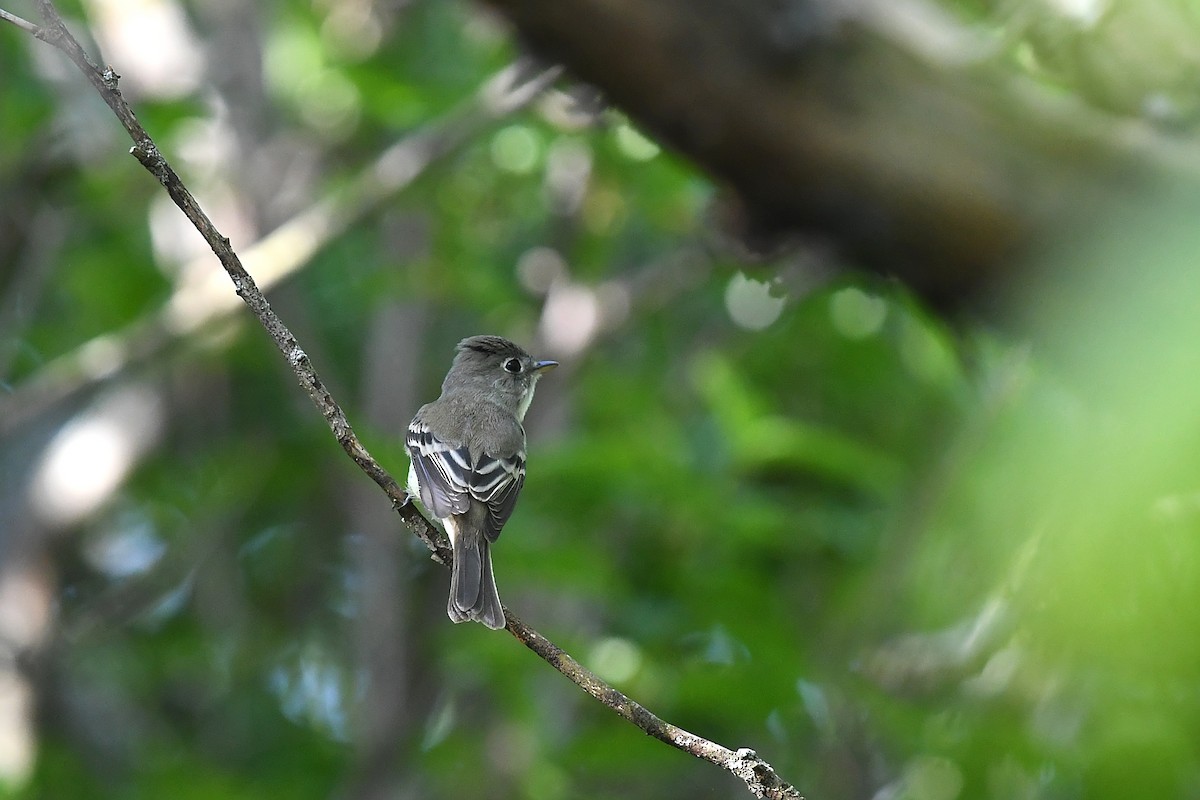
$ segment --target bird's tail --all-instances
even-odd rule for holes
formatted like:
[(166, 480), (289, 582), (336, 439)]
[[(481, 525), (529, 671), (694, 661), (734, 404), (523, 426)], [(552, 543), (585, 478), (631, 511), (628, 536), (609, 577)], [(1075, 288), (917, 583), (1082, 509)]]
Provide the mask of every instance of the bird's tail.
[(458, 535), (455, 539), (450, 592), (447, 610), (449, 618), (456, 623), (470, 620), (477, 621), (492, 629), (501, 629), (507, 626), (494, 578), (490, 553), (490, 544), (480, 532), (457, 531)]

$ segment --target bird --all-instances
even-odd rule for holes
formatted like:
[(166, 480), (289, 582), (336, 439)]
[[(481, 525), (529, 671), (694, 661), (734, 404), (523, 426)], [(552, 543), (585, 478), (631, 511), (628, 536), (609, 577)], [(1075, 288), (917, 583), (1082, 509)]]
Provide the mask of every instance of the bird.
[(536, 360), (509, 339), (492, 335), (478, 335), (461, 340), (437, 400), (420, 407), (406, 431), (406, 447), (411, 458), (407, 491), (441, 522), (454, 547), (447, 615), (456, 623), (473, 620), (495, 630), (507, 626), (493, 573), (490, 548), (512, 514), (526, 475), (526, 435), (522, 424), (540, 377), (559, 363), (549, 360)]

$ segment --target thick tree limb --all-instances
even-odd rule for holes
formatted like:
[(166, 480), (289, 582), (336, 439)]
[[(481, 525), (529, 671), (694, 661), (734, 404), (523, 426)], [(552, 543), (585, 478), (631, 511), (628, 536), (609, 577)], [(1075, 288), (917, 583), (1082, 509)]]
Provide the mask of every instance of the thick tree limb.
[(747, 234), (816, 233), (865, 267), (900, 278), (927, 297), (956, 305), (995, 284), (1013, 280), (1020, 251), (1095, 213), (1097, 206), (1148, 189), (1167, 174), (1200, 176), (1200, 152), (1194, 142), (1158, 132), (1143, 119), (1109, 116), (1074, 99), (1048, 93), (989, 56), (998, 46), (922, 0), (571, 0), (486, 0), (512, 21), (523, 40), (597, 88), (650, 132), (734, 190), (742, 201), (735, 226)]
[[(234, 289), (267, 332), (322, 415), (347, 454), (383, 489), (406, 524), (434, 553), (440, 563), (449, 564), (453, 557), (444, 534), (423, 517), (393, 477), (371, 457), (354, 433), (348, 419), (317, 374), (304, 350), (272, 309), (224, 235), (219, 232), (149, 136), (119, 92), (117, 73), (110, 67), (100, 68), (92, 63), (49, 0), (37, 0), (45, 27), (36, 27), (4, 11), (0, 16), (66, 53), (108, 103), (135, 143), (130, 152), (159, 182), (208, 243), (234, 285)], [(669, 724), (595, 676), (566, 653), (505, 609), (508, 630), (511, 634), (590, 695), (650, 735), (678, 749), (715, 764), (741, 778), (755, 797), (777, 800), (802, 797), (751, 750), (744, 748), (735, 752)]]

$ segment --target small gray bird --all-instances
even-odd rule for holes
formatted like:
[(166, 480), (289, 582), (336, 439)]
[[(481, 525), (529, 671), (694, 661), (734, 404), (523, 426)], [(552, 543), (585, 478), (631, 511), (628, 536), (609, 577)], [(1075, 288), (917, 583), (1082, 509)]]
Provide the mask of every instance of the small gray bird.
[(461, 340), (438, 399), (421, 407), (408, 427), (406, 443), (412, 461), (408, 478), (408, 491), (443, 523), (454, 549), (448, 615), (455, 623), (473, 619), (495, 630), (506, 625), (493, 574), (489, 548), (512, 513), (525, 477), (526, 440), (522, 422), (534, 395), (535, 386), (542, 373), (558, 365), (555, 361), (537, 361), (510, 340), (495, 336), (481, 335)]

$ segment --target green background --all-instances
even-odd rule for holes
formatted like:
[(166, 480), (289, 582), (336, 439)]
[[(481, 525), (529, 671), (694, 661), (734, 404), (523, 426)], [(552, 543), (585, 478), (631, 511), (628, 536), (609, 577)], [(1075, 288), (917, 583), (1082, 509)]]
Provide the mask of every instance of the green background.
[[(494, 553), (498, 586), (508, 607), (604, 678), (673, 723), (732, 748), (752, 747), (809, 798), (1196, 797), (1200, 790), (1200, 417), (1196, 196), (1185, 189), (1134, 210), (1117, 209), (1021, 258), (1021, 275), (990, 315), (934, 313), (894, 281), (866, 276), (816, 245), (749, 262), (721, 231), (718, 190), (586, 91), (565, 81), (529, 108), (489, 121), (472, 115), (479, 88), (517, 56), (504, 25), (474, 5), (418, 0), (394, 6), (363, 3), (169, 4), (167, 67), (123, 66), (118, 44), (105, 47), (141, 120), (242, 256), (263, 236), (321, 201), (354, 211), (306, 257), (284, 247), (267, 261), (297, 265), (268, 295), (373, 454), (398, 477), (407, 473), (401, 431), (417, 407), (434, 397), (458, 339), (483, 332), (509, 336), (564, 365), (543, 380), (529, 416), (529, 471), (521, 501)], [(0, 372), (0, 778), (8, 796), (58, 798), (634, 798), (748, 796), (737, 779), (649, 738), (586, 696), (507, 635), (445, 619), (447, 577), (390, 511), (387, 498), (346, 458), (267, 337), (240, 307), (193, 331), (162, 314), (204, 275), (225, 279), (200, 240), (133, 158), (117, 122), (58, 52), (10, 26), (0, 28)], [(1001, 56), (1006, 68), (1115, 113), (1141, 113), (1125, 95), (1098, 96), (1077, 63), (1054, 62), (1054, 20), (1037, 16)], [(374, 199), (361, 177), (386, 148), (418, 132), (448, 146), (411, 184)], [(63, 7), (98, 32), (139, 18), (134, 5)], [(947, 6), (1000, 36), (1012, 21), (985, 3)], [(102, 485), (78, 514), (63, 510), (93, 482)], [(1171, 85), (1185, 138), (1190, 97)], [(145, 81), (159, 72), (178, 80), (173, 89)]]

